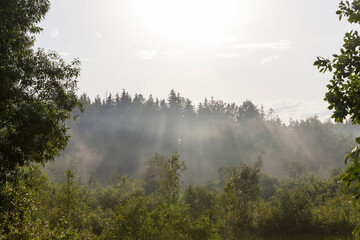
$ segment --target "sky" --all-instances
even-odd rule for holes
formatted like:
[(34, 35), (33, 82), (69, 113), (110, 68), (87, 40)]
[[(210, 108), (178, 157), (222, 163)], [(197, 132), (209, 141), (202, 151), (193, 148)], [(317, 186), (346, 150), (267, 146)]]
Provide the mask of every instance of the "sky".
[(79, 58), (81, 62), (81, 75), (79, 79), (79, 93), (86, 92), (92, 99), (97, 95), (104, 97), (106, 93), (121, 92), (124, 87), (132, 96), (136, 93), (142, 93), (146, 98), (151, 94), (155, 97), (166, 99), (171, 89), (192, 100), (196, 105), (206, 97), (241, 104), (245, 99), (268, 108), (272, 107), (285, 123), (291, 119), (303, 119), (317, 114), (322, 121), (329, 118), (331, 114), (323, 100), (327, 84), (331, 77), (330, 73), (321, 74), (313, 65), (317, 56), (330, 57), (340, 49), (345, 32), (357, 27), (344, 21), (340, 22), (336, 13), (339, 0), (162, 0), (52, 0), (50, 10), (40, 25), (44, 30), (37, 38), (36, 47), (57, 51), (68, 62), (75, 58)]

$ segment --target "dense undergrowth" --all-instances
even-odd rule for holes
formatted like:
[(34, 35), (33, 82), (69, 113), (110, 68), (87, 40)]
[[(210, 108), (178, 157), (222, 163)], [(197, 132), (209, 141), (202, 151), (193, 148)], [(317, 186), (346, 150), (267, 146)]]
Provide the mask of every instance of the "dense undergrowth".
[(55, 181), (44, 173), (42, 167), (35, 165), (19, 169), (16, 181), (8, 182), (0, 188), (2, 198), (0, 204), (0, 239), (176, 239), (301, 239), (305, 236), (309, 236), (313, 239), (345, 239), (351, 236), (351, 231), (359, 220), (358, 211), (345, 199), (346, 195), (337, 181), (339, 171), (334, 170), (331, 177), (321, 180), (294, 161), (288, 172), (298, 173), (281, 179), (266, 175), (261, 172), (262, 165), (261, 154), (253, 165), (245, 164), (233, 167), (219, 169), (219, 179), (209, 180), (203, 184), (183, 186), (181, 175), (186, 169), (185, 162), (181, 161), (177, 152), (168, 157), (158, 153), (146, 163), (146, 169), (141, 178), (134, 178), (123, 175), (112, 175), (105, 184), (101, 184), (94, 173), (85, 181), (78, 178), (69, 167), (64, 174), (64, 182)]

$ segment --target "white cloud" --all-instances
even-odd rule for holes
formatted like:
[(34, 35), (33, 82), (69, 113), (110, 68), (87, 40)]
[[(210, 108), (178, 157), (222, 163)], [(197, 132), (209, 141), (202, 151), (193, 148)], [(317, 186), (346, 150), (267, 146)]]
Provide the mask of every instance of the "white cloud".
[(159, 45), (156, 45), (153, 49), (143, 50), (139, 51), (135, 56), (137, 57), (141, 57), (144, 60), (149, 60), (154, 58), (160, 55), (167, 55), (167, 51), (163, 50), (164, 51), (159, 51)]
[(103, 35), (101, 33), (97, 32), (96, 32), (93, 34), (96, 38), (101, 39), (103, 38)]
[(230, 58), (239, 57), (240, 55), (236, 53), (219, 53), (221, 54), (216, 54), (216, 57), (225, 58)]
[(274, 54), (276, 55), (266, 57), (262, 59), (260, 63), (262, 64), (262, 65), (273, 61), (280, 58), (280, 55), (278, 54)]
[(231, 44), (237, 41), (238, 38), (233, 36), (209, 36), (205, 38), (198, 42), (198, 44), (208, 46), (219, 46), (224, 45)]
[(51, 37), (53, 38), (57, 38), (59, 34), (59, 33), (58, 29), (53, 29), (51, 32)]
[(140, 57), (144, 60), (147, 60), (155, 58), (158, 54), (158, 53), (157, 49), (153, 49), (149, 50), (142, 50), (140, 51), (135, 55)]
[(281, 41), (274, 42), (254, 43), (241, 44), (237, 44), (225, 47), (226, 48), (238, 49), (257, 50), (263, 50), (267, 49), (268, 50), (283, 51), (291, 48), (292, 44), (293, 43), (289, 40), (279, 40)]
[(68, 52), (59, 52), (59, 56), (60, 55), (64, 57), (70, 56), (70, 53)]
[(86, 58), (82, 58), (81, 61), (84, 62), (90, 62), (94, 61), (94, 58), (84, 57)]
[(329, 119), (331, 115), (331, 111), (327, 109), (327, 104), (325, 101), (311, 100), (296, 99), (288, 98), (284, 98), (277, 101), (273, 102), (269, 104), (274, 110), (277, 115), (286, 123), (291, 119), (296, 120), (305, 119), (312, 116), (317, 115), (320, 120), (324, 120)]

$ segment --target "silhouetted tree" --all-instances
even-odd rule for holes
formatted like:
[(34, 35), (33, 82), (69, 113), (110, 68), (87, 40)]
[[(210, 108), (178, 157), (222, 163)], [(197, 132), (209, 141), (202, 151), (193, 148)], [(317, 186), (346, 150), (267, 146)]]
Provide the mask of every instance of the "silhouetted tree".
[(239, 106), (237, 120), (239, 121), (244, 120), (259, 119), (261, 116), (260, 111), (257, 106), (250, 101), (251, 100), (248, 100), (244, 101), (240, 107)]

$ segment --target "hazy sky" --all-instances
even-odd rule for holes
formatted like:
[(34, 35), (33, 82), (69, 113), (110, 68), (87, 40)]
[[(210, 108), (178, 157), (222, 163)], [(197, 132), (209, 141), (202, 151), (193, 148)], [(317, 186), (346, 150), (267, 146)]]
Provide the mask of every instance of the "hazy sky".
[(116, 93), (125, 88), (130, 94), (141, 93), (147, 98), (149, 94), (165, 99), (172, 88), (197, 103), (207, 97), (218, 99), (239, 104), (248, 99), (259, 105), (272, 108), (287, 122), (289, 118), (298, 119), (318, 114), (321, 120), (331, 115), (326, 109), (327, 104), (323, 100), (330, 74), (320, 74), (312, 64), (317, 56), (329, 57), (338, 52), (345, 32), (358, 26), (348, 24), (346, 21), (339, 22), (336, 13), (339, 0), (171, 0), (52, 0), (50, 11), (41, 25), (45, 30), (37, 37), (37, 46), (50, 50), (56, 50), (68, 61), (76, 57), (80, 58), (83, 65), (79, 82), (80, 92), (86, 92), (92, 99), (98, 94), (103, 98), (106, 92)]

